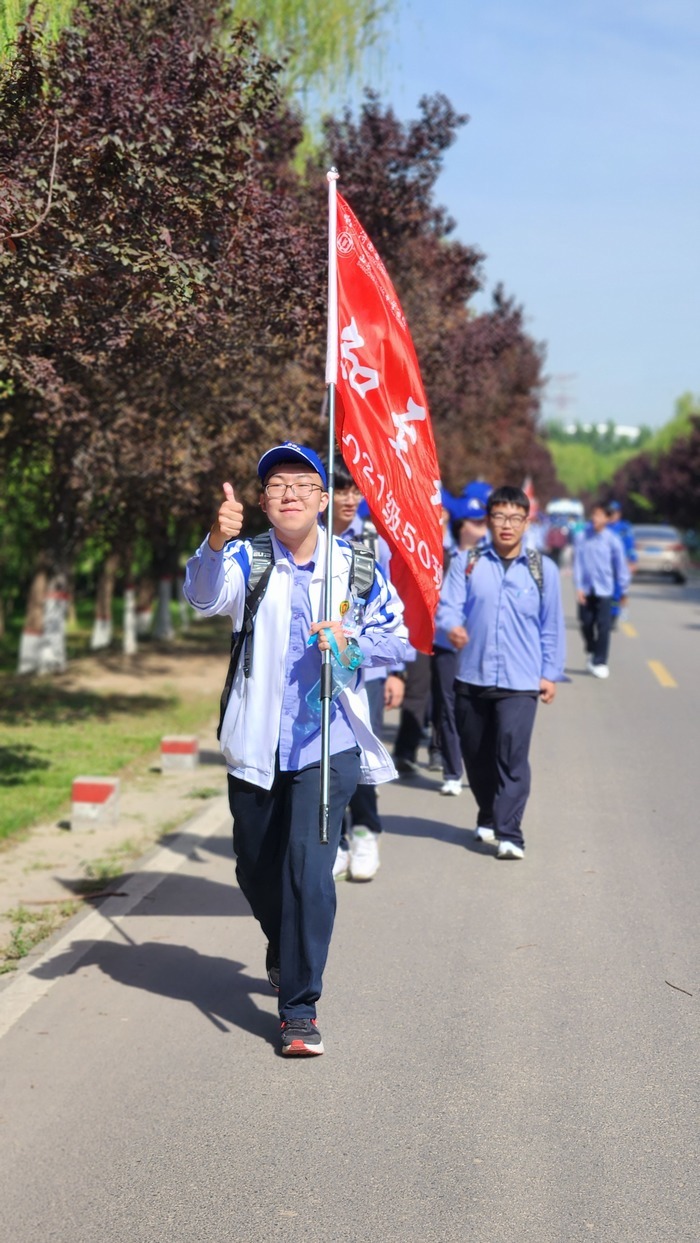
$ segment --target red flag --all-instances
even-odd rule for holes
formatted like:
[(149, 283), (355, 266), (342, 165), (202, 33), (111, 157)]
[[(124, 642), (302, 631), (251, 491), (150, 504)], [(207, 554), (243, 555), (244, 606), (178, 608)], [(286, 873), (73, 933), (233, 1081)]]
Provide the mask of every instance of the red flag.
[(539, 514), (539, 507), (534, 488), (532, 477), (528, 475), (523, 482), (522, 489), (530, 502), (529, 518), (536, 519)]
[[(443, 554), (440, 475), (428, 406), (410, 333), (394, 289), (378, 253), (345, 201), (337, 194), (335, 255), (337, 268), (337, 347), (339, 354), (337, 433), (344, 461), (367, 502), (375, 525), (392, 549), (392, 579), (403, 602), (410, 641), (420, 652), (432, 652), (434, 621), (442, 579)], [(332, 345), (329, 336), (329, 380), (333, 378)]]

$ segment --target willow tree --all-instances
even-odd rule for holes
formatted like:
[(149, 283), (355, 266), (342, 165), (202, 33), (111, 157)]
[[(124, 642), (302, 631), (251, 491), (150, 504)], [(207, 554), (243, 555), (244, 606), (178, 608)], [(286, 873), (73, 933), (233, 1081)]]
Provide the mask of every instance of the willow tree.
[[(396, 0), (223, 0), (219, 3), (213, 0), (211, 10), (218, 15), (220, 38), (226, 47), (231, 33), (242, 21), (256, 26), (260, 48), (283, 63), (288, 90), (302, 99), (307, 107), (329, 103), (351, 80), (358, 80), (369, 70), (369, 57), (380, 52), (385, 36), (387, 19), (396, 5)], [(33, 23), (50, 39), (55, 38), (70, 22), (80, 0), (0, 0), (0, 57), (10, 51), (16, 37), (18, 26), (31, 11)], [(87, 0), (81, 7), (90, 13), (91, 3)]]
[(69, 22), (76, 0), (34, 0), (33, 4), (28, 0), (3, 0), (0, 4), (0, 58), (9, 51), (16, 40), (18, 27), (27, 17), (33, 8), (33, 20), (44, 32), (48, 38), (55, 39)]
[(264, 50), (284, 61), (288, 86), (308, 101), (309, 94), (324, 102), (339, 94), (338, 89), (367, 71), (369, 56), (380, 52), (384, 37), (384, 23), (395, 5), (394, 0), (232, 0), (232, 14), (235, 21), (245, 20), (255, 24)]

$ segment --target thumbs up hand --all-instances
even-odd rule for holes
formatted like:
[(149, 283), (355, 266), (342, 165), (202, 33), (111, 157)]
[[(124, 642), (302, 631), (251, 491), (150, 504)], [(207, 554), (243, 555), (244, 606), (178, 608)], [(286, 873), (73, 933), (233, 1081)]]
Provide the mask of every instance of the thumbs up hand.
[(237, 537), (240, 533), (243, 523), (243, 505), (235, 499), (234, 489), (228, 481), (223, 484), (224, 500), (219, 509), (216, 520), (210, 531), (209, 538), (210, 547), (215, 551), (221, 551), (226, 542)]

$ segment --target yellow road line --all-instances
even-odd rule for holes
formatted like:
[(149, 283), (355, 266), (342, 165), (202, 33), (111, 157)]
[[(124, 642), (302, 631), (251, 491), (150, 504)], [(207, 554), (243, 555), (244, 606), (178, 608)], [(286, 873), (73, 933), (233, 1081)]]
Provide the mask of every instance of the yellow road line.
[(647, 661), (648, 665), (654, 675), (657, 679), (661, 686), (668, 688), (676, 688), (678, 684), (662, 663), (658, 661)]
[(620, 623), (620, 627), (623, 633), (629, 637), (632, 638), (638, 637), (638, 633), (633, 625), (625, 621)]

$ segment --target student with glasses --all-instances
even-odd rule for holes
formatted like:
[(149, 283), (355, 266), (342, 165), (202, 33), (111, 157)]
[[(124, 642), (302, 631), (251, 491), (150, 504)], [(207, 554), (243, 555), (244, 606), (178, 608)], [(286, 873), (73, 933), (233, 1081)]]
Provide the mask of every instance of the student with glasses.
[[(260, 505), (270, 525), (271, 557), (267, 582), (255, 615), (253, 648), (237, 666), (219, 740), (227, 763), (237, 880), (268, 941), (266, 965), (271, 986), (279, 993), (282, 1053), (289, 1056), (314, 1055), (324, 1051), (315, 1015), (337, 906), (333, 874), (344, 811), (359, 782), (377, 784), (397, 776), (391, 758), (373, 733), (359, 670), (401, 662), (407, 636), (400, 599), (378, 566), (361, 610), (355, 610), (350, 595), (352, 551), (345, 541), (334, 540), (331, 618), (324, 618), (326, 533), (318, 519), (329, 503), (325, 468), (314, 450), (288, 442), (268, 450), (259, 460)], [(247, 586), (255, 553), (250, 540), (239, 540), (244, 513), (229, 482), (224, 485), (224, 501), (208, 536), (188, 563), (185, 593), (191, 604), (205, 615), (230, 615), (234, 632), (242, 627)], [(347, 670), (358, 670), (332, 704), (330, 731), (330, 805), (328, 845), (319, 843), (321, 730), (308, 707), (320, 674), (321, 651), (332, 650)], [(350, 629), (347, 617), (362, 618)]]
[(490, 544), (466, 562), (455, 557), (448, 571), (436, 620), (459, 653), (456, 677), (456, 722), (469, 783), (478, 807), (476, 837), (480, 842), (495, 845), (498, 859), (519, 860), (524, 858), (523, 817), (530, 789), (529, 749), (538, 700), (548, 705), (555, 699), (556, 683), (564, 678), (565, 632), (558, 570), (548, 558), (541, 558), (541, 582), (535, 574), (524, 544), (530, 505), (522, 489), (505, 486), (492, 491), (486, 504)]

